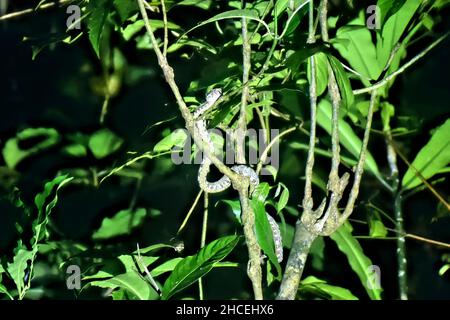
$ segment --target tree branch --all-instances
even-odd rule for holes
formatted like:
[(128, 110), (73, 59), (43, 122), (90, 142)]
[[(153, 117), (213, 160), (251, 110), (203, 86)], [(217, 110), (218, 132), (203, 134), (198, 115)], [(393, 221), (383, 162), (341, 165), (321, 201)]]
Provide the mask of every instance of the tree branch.
[(187, 129), (192, 136), (196, 144), (199, 148), (211, 161), (219, 170), (223, 174), (229, 177), (232, 183), (234, 189), (238, 191), (240, 197), (243, 227), (249, 253), (249, 262), (248, 275), (253, 285), (254, 295), (255, 299), (259, 300), (263, 299), (262, 290), (262, 273), (260, 263), (260, 251), (254, 231), (254, 214), (248, 199), (249, 179), (239, 175), (226, 166), (223, 162), (216, 157), (208, 144), (203, 142), (199, 134), (192, 115), (183, 99), (175, 80), (174, 71), (159, 48), (157, 41), (151, 28), (145, 6), (144, 0), (137, 0), (144, 22), (148, 34), (149, 34), (152, 45), (165, 78), (171, 89), (176, 99), (178, 106), (186, 124)]

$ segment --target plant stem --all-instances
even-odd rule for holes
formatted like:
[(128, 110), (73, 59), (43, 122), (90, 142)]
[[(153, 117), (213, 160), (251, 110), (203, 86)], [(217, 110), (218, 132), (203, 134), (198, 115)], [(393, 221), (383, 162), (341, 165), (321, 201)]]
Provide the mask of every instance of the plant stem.
[(215, 156), (213, 151), (207, 143), (204, 143), (195, 125), (195, 121), (181, 94), (177, 84), (176, 84), (174, 71), (161, 51), (151, 27), (150, 22), (145, 7), (145, 0), (137, 0), (141, 14), (143, 18), (145, 27), (149, 36), (159, 64), (163, 72), (165, 79), (169, 85), (176, 99), (180, 111), (185, 121), (187, 129), (193, 138), (196, 144), (206, 157), (208, 157), (221, 173), (229, 177), (235, 190), (239, 192), (244, 233), (249, 254), (249, 260), (248, 275), (252, 283), (255, 299), (259, 300), (263, 300), (262, 287), (262, 274), (260, 262), (260, 250), (254, 230), (255, 220), (254, 214), (249, 202), (249, 179), (236, 173), (228, 167), (219, 159)]
[[(311, 245), (316, 235), (309, 231), (300, 219), (297, 222), (293, 241), (279, 291), (276, 300), (294, 300), (296, 295), (307, 257)], [(311, 72), (309, 89), (310, 99), (310, 115), (311, 119), (309, 144), (307, 160), (305, 171), (305, 184), (303, 202), (304, 214), (309, 214), (312, 210), (313, 205), (312, 192), (312, 179), (313, 173), (316, 130), (316, 118), (317, 98), (316, 89), (315, 66), (314, 56), (310, 57)], [(315, 43), (314, 30), (314, 2), (311, 0), (309, 3), (309, 32), (308, 43)]]
[(387, 158), (390, 170), (390, 178), (392, 181), (391, 185), (394, 197), (394, 204), (393, 204), (395, 223), (395, 231), (398, 235), (396, 242), (397, 246), (396, 250), (397, 262), (397, 274), (400, 300), (408, 300), (407, 287), (407, 261), (406, 257), (405, 234), (402, 210), (402, 196), (399, 190), (399, 172), (397, 162), (397, 154), (393, 144), (392, 136), (390, 130), (390, 126), (385, 129), (386, 138)]
[(397, 240), (397, 255), (398, 271), (398, 275), (399, 295), (401, 300), (408, 300), (408, 296), (407, 291), (408, 291), (407, 282), (407, 261), (406, 257), (405, 234), (403, 221), (402, 208), (402, 197), (398, 192), (394, 201), (394, 206), (396, 225), (396, 231), (398, 232), (399, 236)]
[[(208, 194), (206, 191), (204, 194), (204, 211), (202, 225), (202, 231), (201, 236), (200, 249), (204, 247), (206, 243), (206, 238), (208, 222)], [(198, 282), (199, 284), (199, 298), (200, 300), (204, 300), (204, 296), (202, 278), (200, 278)]]

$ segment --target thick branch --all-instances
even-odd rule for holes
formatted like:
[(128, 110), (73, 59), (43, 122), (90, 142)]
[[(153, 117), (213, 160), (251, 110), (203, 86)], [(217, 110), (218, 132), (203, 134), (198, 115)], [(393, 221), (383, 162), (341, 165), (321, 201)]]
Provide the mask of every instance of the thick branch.
[(296, 225), (295, 236), (283, 278), (277, 298), (277, 300), (291, 300), (295, 299), (308, 254), (312, 243), (317, 236), (309, 231), (299, 219)]

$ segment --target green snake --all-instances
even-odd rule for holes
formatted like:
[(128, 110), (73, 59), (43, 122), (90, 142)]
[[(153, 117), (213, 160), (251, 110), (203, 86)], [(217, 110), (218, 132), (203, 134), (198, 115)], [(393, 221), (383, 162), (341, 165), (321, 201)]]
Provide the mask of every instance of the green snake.
[[(222, 89), (214, 89), (206, 95), (206, 101), (197, 107), (193, 114), (193, 116), (198, 133), (203, 143), (209, 146), (209, 150), (214, 150), (214, 146), (210, 136), (207, 130), (207, 125), (204, 116), (206, 112), (212, 108), (217, 100), (222, 96)], [(207, 178), (212, 162), (207, 156), (203, 156), (198, 175), (198, 182), (201, 189), (208, 193), (216, 193), (221, 192), (227, 189), (231, 186), (231, 181), (228, 176), (224, 175), (217, 181), (213, 182), (209, 182)], [(281, 233), (277, 223), (270, 215), (266, 213), (267, 218), (271, 228), (275, 246), (275, 253), (279, 262), (283, 261), (283, 253)], [(250, 193), (251, 195), (259, 183), (259, 179), (258, 175), (251, 167), (244, 165), (235, 165), (230, 168), (238, 174), (249, 178), (250, 182)]]

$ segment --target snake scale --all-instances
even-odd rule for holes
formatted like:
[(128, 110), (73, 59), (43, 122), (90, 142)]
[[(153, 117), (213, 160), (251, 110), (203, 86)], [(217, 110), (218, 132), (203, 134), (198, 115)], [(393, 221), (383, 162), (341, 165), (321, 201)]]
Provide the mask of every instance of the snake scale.
[[(203, 143), (208, 145), (210, 150), (214, 150), (214, 146), (210, 136), (207, 130), (207, 125), (204, 116), (207, 111), (210, 110), (222, 94), (222, 89), (214, 89), (206, 95), (206, 101), (197, 107), (193, 114), (194, 121), (200, 137)], [(208, 193), (216, 193), (224, 191), (231, 186), (231, 181), (229, 177), (225, 175), (221, 177), (218, 181), (210, 182), (206, 179), (212, 163), (208, 157), (204, 156), (203, 157), (198, 174), (198, 182), (201, 189)], [(278, 225), (274, 219), (270, 215), (266, 213), (267, 218), (271, 228), (274, 241), (276, 257), (280, 263), (283, 259), (283, 253), (281, 233)], [(238, 174), (249, 178), (250, 182), (250, 195), (259, 184), (259, 179), (257, 174), (251, 167), (244, 165), (235, 165), (230, 168)]]

